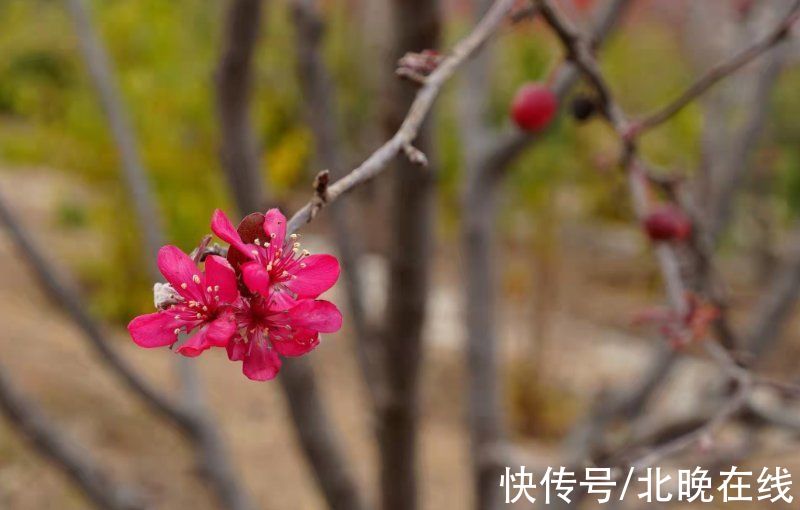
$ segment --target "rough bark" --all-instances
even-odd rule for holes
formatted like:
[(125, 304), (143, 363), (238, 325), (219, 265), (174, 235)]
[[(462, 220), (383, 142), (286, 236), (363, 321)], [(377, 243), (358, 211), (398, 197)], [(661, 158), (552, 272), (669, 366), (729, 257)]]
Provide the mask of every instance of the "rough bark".
[[(422, 360), (422, 329), (427, 301), (432, 219), (433, 167), (421, 168), (401, 155), (395, 158), (391, 184), (391, 198), (389, 224), (389, 282), (387, 308), (382, 337), (388, 397), (380, 413), (378, 429), (381, 457), (381, 496), (383, 510), (415, 510), (418, 505), (417, 468), (417, 449), (419, 398), (419, 373)], [(440, 33), (439, 2), (428, 0), (393, 0), (392, 7), (394, 33), (391, 53), (387, 59), (392, 66), (407, 52), (437, 47)], [(387, 133), (394, 133), (403, 122), (405, 112), (414, 99), (415, 91), (409, 84), (396, 79), (387, 86), (385, 121)], [(430, 148), (430, 127), (428, 122), (422, 126), (416, 144), (424, 153)]]

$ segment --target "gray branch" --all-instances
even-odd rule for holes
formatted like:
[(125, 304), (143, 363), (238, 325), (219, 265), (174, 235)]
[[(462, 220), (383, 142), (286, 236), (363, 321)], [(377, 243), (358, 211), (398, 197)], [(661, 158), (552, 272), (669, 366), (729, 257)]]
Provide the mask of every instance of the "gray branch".
[[(389, 209), (389, 281), (386, 307), (381, 338), (383, 349), (388, 398), (378, 414), (378, 431), (382, 509), (387, 510), (415, 510), (418, 506), (417, 449), (419, 401), (419, 375), (423, 352), (422, 331), (427, 304), (430, 251), (432, 243), (433, 183), (434, 165), (423, 169), (408, 158), (399, 154), (394, 158)], [(423, 0), (395, 0), (391, 2), (393, 35), (389, 58), (392, 67), (405, 53), (437, 48), (441, 29), (439, 1)], [(414, 87), (407, 82), (394, 79), (388, 82), (385, 97), (384, 124), (392, 133), (403, 125), (406, 108), (414, 109)], [(430, 123), (421, 122), (415, 140), (416, 146), (422, 151), (430, 150)], [(404, 146), (411, 146), (410, 138)]]
[[(476, 509), (495, 509), (500, 503), (500, 491), (496, 482), (508, 460), (497, 453), (506, 451), (503, 414), (499, 384), (495, 319), (494, 270), (492, 251), (496, 219), (499, 186), (515, 158), (541, 138), (516, 131), (510, 135), (499, 135), (494, 139), (487, 123), (486, 106), (482, 100), (490, 95), (489, 62), (484, 52), (465, 69), (467, 74), (460, 103), (462, 134), (465, 150), (466, 174), (462, 200), (462, 242), (465, 267), (467, 267), (465, 316), (467, 333), (468, 399), (473, 458)], [(592, 38), (599, 45), (622, 14), (628, 0), (611, 2), (598, 16)], [(562, 65), (554, 81), (554, 91), (562, 102), (579, 77), (577, 68), (567, 63)], [(473, 4), (478, 12), (486, 9), (486, 1), (478, 0)]]
[(43, 256), (43, 250), (38, 247), (22, 225), (17, 220), (4, 199), (0, 195), (0, 220), (25, 261), (30, 265), (47, 296), (62, 308), (83, 333), (92, 348), (112, 373), (121, 379), (124, 384), (138, 396), (154, 411), (179, 425), (184, 430), (192, 430), (192, 417), (185, 409), (154, 388), (145, 380), (135, 370), (106, 339), (101, 327), (87, 312), (88, 306), (78, 292), (60, 277), (61, 271), (57, 269)]
[(782, 331), (789, 319), (800, 294), (800, 226), (794, 228), (792, 235), (792, 241), (787, 259), (776, 273), (757, 303), (743, 345), (753, 355), (754, 359), (760, 359), (778, 340)]
[[(155, 264), (156, 255), (165, 238), (147, 176), (138, 153), (136, 139), (113, 77), (113, 68), (102, 42), (95, 32), (90, 13), (82, 0), (67, 0), (67, 6), (78, 36), (82, 53), (115, 141), (138, 223), (145, 241), (143, 252), (152, 280), (157, 281), (161, 279)], [(207, 476), (221, 504), (227, 508), (238, 510), (247, 510), (251, 507), (246, 494), (239, 486), (222, 439), (213, 418), (205, 407), (199, 381), (190, 360), (178, 358), (176, 364), (186, 394), (192, 398), (186, 398), (182, 419), (188, 418), (189, 437), (195, 444), (201, 471)], [(106, 345), (102, 340), (98, 344)]]
[(402, 123), (393, 136), (357, 167), (328, 187), (323, 202), (313, 199), (294, 214), (287, 225), (288, 233), (294, 232), (304, 224), (313, 220), (320, 208), (333, 202), (349, 191), (380, 174), (395, 157), (414, 141), (423, 122), (431, 109), (443, 86), (453, 75), (460, 65), (477, 52), (480, 48), (499, 28), (515, 4), (515, 0), (496, 0), (492, 7), (471, 32), (454, 46), (451, 52), (426, 79), (408, 110)]
[[(329, 507), (334, 510), (365, 509), (359, 490), (344, 453), (341, 449), (339, 436), (324, 407), (312, 367), (305, 358), (287, 359), (278, 378), (284, 391), (300, 446)], [(221, 135), (225, 145), (240, 150), (253, 148), (249, 140), (249, 129), (246, 112), (249, 107), (248, 92), (258, 23), (255, 19), (260, 11), (259, 0), (231, 0), (227, 22), (225, 44), (217, 78), (217, 97), (226, 99), (218, 102)], [(266, 192), (256, 172), (248, 172), (243, 179), (242, 169), (229, 161), (222, 166), (233, 189), (237, 209), (243, 214), (262, 209), (267, 202)], [(249, 189), (237, 191), (235, 187), (241, 185)], [(234, 76), (226, 76), (230, 72)]]
[[(325, 27), (316, 5), (316, 0), (294, 0), (292, 4), (295, 29), (298, 67), (298, 73), (306, 101), (307, 120), (314, 136), (318, 166), (324, 168), (331, 168), (334, 177), (340, 177), (344, 169), (344, 158), (342, 154), (343, 141), (338, 131), (334, 99), (336, 95), (335, 86), (322, 57), (321, 41)], [(358, 255), (361, 251), (349, 221), (348, 203), (343, 201), (331, 205), (331, 218), (334, 231), (334, 239), (342, 266), (349, 309), (349, 322), (353, 324), (358, 361), (366, 387), (375, 408), (385, 397), (385, 385), (380, 368), (380, 356), (375, 329), (369, 322), (365, 308), (361, 272), (358, 265)]]
[(221, 139), (220, 158), (241, 215), (264, 208), (266, 195), (259, 169), (259, 148), (250, 117), (250, 101), (253, 78), (253, 56), (258, 38), (262, 14), (262, 0), (229, 0), (223, 35), (223, 48), (216, 74), (216, 100)]
[(11, 381), (5, 373), (5, 368), (0, 365), (0, 409), (8, 421), (20, 434), (24, 435), (35, 449), (58, 468), (76, 485), (80, 488), (88, 500), (99, 509), (120, 510), (143, 510), (148, 507), (140, 494), (132, 488), (119, 484), (106, 475), (107, 470), (93, 459), (84, 448), (79, 447), (72, 438), (67, 437), (50, 419), (46, 417), (31, 399), (14, 388)]

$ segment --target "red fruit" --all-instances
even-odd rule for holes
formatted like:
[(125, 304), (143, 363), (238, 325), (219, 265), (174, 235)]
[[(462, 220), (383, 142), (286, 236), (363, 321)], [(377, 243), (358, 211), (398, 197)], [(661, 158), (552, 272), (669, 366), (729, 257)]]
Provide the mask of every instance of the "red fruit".
[(555, 115), (558, 107), (558, 99), (552, 91), (541, 83), (534, 82), (526, 84), (519, 88), (512, 102), (511, 113), (512, 118), (520, 129), (533, 132), (540, 131), (549, 124)]
[(658, 207), (648, 214), (644, 221), (644, 227), (651, 240), (656, 241), (667, 241), (682, 240), (688, 237), (692, 227), (690, 218), (679, 208), (670, 204), (665, 204)]

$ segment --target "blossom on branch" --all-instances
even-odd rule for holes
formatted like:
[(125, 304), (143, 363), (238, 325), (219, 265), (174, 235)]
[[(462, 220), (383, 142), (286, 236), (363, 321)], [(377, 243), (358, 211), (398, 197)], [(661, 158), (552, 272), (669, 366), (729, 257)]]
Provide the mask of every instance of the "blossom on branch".
[(155, 286), (160, 294), (170, 296), (160, 311), (135, 317), (127, 327), (136, 345), (149, 348), (177, 345), (181, 333), (195, 333), (176, 348), (177, 353), (193, 357), (212, 347), (225, 347), (230, 361), (243, 361), (243, 373), (250, 379), (262, 381), (275, 378), (281, 365), (280, 356), (299, 356), (309, 352), (318, 345), (320, 333), (331, 333), (340, 330), (342, 317), (335, 304), (316, 298), (336, 284), (340, 271), (337, 259), (328, 254), (311, 255), (300, 247), (296, 235), (286, 236), (286, 218), (275, 208), (265, 214), (254, 213), (246, 217), (236, 229), (222, 211), (216, 210), (212, 217), (212, 232), (231, 245), (226, 259), (216, 255), (206, 257), (203, 271), (199, 269), (196, 261), (174, 246), (165, 246), (159, 251), (158, 266), (168, 283)]

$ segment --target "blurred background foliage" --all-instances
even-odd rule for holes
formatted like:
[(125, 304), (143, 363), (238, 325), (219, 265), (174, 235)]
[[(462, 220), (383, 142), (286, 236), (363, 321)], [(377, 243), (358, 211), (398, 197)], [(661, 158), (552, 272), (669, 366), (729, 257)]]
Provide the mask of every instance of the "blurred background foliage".
[[(64, 228), (87, 224), (104, 232), (108, 252), (79, 268), (83, 284), (91, 288), (96, 309), (111, 319), (123, 322), (150, 303), (150, 283), (144, 280), (134, 227), (120, 182), (114, 147), (77, 50), (77, 42), (61, 3), (42, 0), (5, 0), (0, 6), (0, 159), (12, 166), (41, 165), (67, 171), (86, 181), (99, 199), (91, 204), (65, 203), (59, 215)], [(218, 161), (213, 89), (222, 4), (195, 0), (142, 0), (135, 2), (96, 0), (92, 2), (97, 23), (117, 69), (117, 78), (132, 118), (146, 167), (150, 172), (171, 241), (188, 251), (207, 230), (210, 213), (215, 207), (230, 208)], [(608, 221), (629, 218), (619, 176), (610, 165), (617, 148), (602, 122), (591, 120), (579, 128), (571, 117), (563, 116), (544, 136), (544, 141), (517, 162), (508, 183), (507, 207), (529, 211), (534, 221), (553, 221), (552, 198), (557, 190), (575, 197), (587, 217)], [(258, 54), (253, 116), (263, 151), (263, 171), (274, 197), (283, 198), (296, 191), (305, 193), (312, 172), (313, 142), (302, 112), (302, 94), (296, 82), (292, 29), (288, 11), (283, 3), (271, 3)], [(345, 2), (326, 2), (329, 29), (325, 40), (327, 61), (336, 80), (342, 132), (348, 134), (346, 153), (354, 163), (379, 141), (375, 119), (381, 95), (375, 93), (388, 67), (379, 61), (381, 48), (365, 41), (365, 23), (351, 15)], [(680, 91), (694, 75), (674, 34), (675, 27), (646, 17), (631, 24), (604, 49), (603, 65), (625, 109), (642, 114)], [(560, 57), (558, 47), (540, 23), (525, 23), (506, 31), (497, 43), (491, 115), (498, 128), (508, 128), (507, 105), (516, 88), (524, 81), (545, 79)], [(776, 93), (769, 146), (764, 147), (788, 220), (800, 210), (800, 177), (796, 174), (798, 128), (793, 115), (800, 107), (796, 84), (800, 84), (800, 72), (793, 70), (785, 75)], [(456, 100), (451, 86), (442, 99), (437, 118), (440, 201), (445, 235), (454, 236), (462, 158), (457, 126)], [(644, 150), (648, 158), (669, 171), (691, 173), (699, 162), (700, 108), (692, 105), (661, 129), (645, 138)], [(461, 33), (469, 21), (451, 17), (450, 39)], [(501, 222), (517, 228), (520, 222)]]

